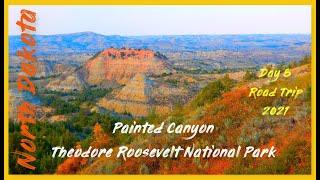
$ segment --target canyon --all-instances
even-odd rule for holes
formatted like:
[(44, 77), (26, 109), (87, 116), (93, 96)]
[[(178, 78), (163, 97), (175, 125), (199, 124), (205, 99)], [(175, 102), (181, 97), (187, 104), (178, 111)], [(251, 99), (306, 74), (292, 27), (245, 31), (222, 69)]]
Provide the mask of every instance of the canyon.
[[(146, 116), (153, 109), (158, 112), (165, 113), (169, 112), (170, 108), (173, 104), (171, 102), (163, 103), (157, 102), (154, 90), (160, 87), (151, 79), (153, 78), (172, 73), (175, 70), (170, 69), (165, 57), (151, 50), (144, 50), (128, 48), (123, 48), (119, 49), (113, 48), (108, 48), (98, 53), (87, 61), (83, 66), (73, 71), (63, 74), (52, 80), (46, 85), (46, 88), (52, 90), (65, 92), (76, 91), (80, 91), (86, 88), (98, 87), (101, 88), (114, 88), (112, 95), (101, 99), (97, 102), (97, 106), (120, 113), (128, 113), (135, 116)], [(169, 90), (169, 96), (171, 95)]]

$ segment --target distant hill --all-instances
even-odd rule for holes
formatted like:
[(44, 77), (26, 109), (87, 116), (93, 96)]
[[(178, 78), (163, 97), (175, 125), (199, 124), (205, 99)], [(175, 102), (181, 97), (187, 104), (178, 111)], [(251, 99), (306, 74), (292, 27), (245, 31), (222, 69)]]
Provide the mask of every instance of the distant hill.
[[(49, 35), (35, 35), (37, 42), (37, 56), (39, 61), (44, 61), (46, 65), (53, 67), (55, 64), (60, 63), (77, 67), (84, 63), (95, 54), (107, 48), (123, 48), (146, 49), (152, 50), (160, 53), (166, 56), (174, 69), (191, 73), (209, 73), (218, 69), (229, 69), (254, 67), (269, 63), (280, 64), (278, 63), (295, 61), (311, 54), (311, 38), (310, 34), (260, 34), (238, 35), (166, 35), (134, 36), (104, 35), (98, 34), (91, 32), (80, 32), (80, 33)], [(18, 58), (15, 54), (17, 50), (23, 46), (19, 36), (9, 36), (10, 67), (17, 68), (18, 63)]]
[[(292, 34), (288, 35), (282, 34), (271, 34), (235, 35), (170, 35), (130, 36), (108, 35), (104, 35), (91, 32), (80, 32), (80, 33), (49, 35), (35, 35), (38, 44), (37, 51), (39, 55), (51, 55), (72, 53), (88, 53), (97, 52), (107, 48), (114, 47), (116, 48), (127, 47), (139, 49), (151, 49), (157, 51), (167, 52), (182, 51), (214, 51), (218, 50), (237, 51), (269, 50), (284, 51), (288, 51), (293, 50), (297, 53), (296, 51), (309, 51), (311, 36), (308, 34)], [(9, 50), (10, 54), (14, 54), (23, 44), (22, 44), (19, 36), (9, 36)]]

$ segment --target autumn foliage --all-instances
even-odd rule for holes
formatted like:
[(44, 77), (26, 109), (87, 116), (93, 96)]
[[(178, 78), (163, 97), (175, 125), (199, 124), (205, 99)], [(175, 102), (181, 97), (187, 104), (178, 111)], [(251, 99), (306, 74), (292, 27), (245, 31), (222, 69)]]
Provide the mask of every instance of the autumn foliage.
[(73, 157), (66, 159), (63, 163), (58, 166), (56, 174), (74, 174), (79, 170), (81, 166), (86, 164), (87, 160), (87, 159), (79, 157)]
[[(69, 157), (71, 158), (67, 158), (63, 163), (58, 166), (56, 173), (59, 174), (74, 174), (79, 170), (81, 166), (85, 165), (87, 163), (87, 159), (86, 158), (78, 157)], [(82, 147), (78, 145), (76, 148), (80, 148)]]
[(93, 129), (93, 142), (92, 140), (91, 146), (95, 147), (96, 148), (106, 148), (108, 146), (110, 139), (108, 135), (109, 134), (106, 134), (99, 123), (96, 123)]
[[(88, 161), (88, 158), (76, 157), (69, 157), (71, 158), (67, 158), (63, 163), (58, 166), (56, 173), (59, 174), (73, 174), (80, 170), (82, 166), (86, 165)], [(102, 148), (107, 146), (109, 142), (110, 138), (109, 137), (104, 131), (99, 123), (96, 123), (93, 129), (93, 140), (91, 144), (92, 147), (97, 148)], [(81, 148), (78, 144), (77, 148)]]
[[(148, 136), (134, 135), (128, 146), (150, 148), (175, 145), (203, 147), (207, 145), (214, 145), (219, 148), (234, 147), (240, 145), (243, 147), (250, 145), (261, 148), (266, 148), (275, 145), (277, 152), (276, 158), (241, 158), (185, 158), (181, 157), (175, 158), (129, 158), (125, 161), (121, 159), (113, 158), (97, 159), (92, 163), (87, 163), (84, 168), (78, 171), (77, 170), (82, 164), (80, 159), (67, 160), (60, 165), (57, 172), (99, 173), (103, 174), (107, 173), (118, 174), (309, 174), (311, 171), (311, 136), (310, 132), (311, 124), (311, 100), (309, 96), (310, 78), (310, 69), (306, 69), (290, 79), (280, 80), (272, 84), (264, 84), (257, 80), (247, 81), (232, 88), (223, 88), (224, 84), (214, 83), (200, 93), (194, 100), (195, 101), (185, 105), (171, 114), (166, 120), (173, 122), (193, 124), (213, 124), (219, 127), (215, 133), (209, 134), (199, 134), (190, 141), (183, 140), (180, 135), (173, 136), (165, 133), (156, 136), (152, 135)], [(272, 98), (262, 97), (258, 99), (248, 98), (250, 83), (260, 83), (259, 86), (267, 87), (298, 86), (306, 91), (305, 95), (294, 100), (282, 98)], [(97, 147), (107, 147), (112, 139), (102, 128), (100, 124), (96, 124), (93, 129), (93, 137), (90, 145)], [(283, 104), (289, 105), (292, 109), (287, 116), (263, 116), (261, 110), (264, 106)], [(162, 122), (164, 118), (159, 118), (155, 116), (154, 122)], [(209, 93), (217, 88), (222, 88), (213, 95)], [(204, 97), (207, 95), (211, 96), (208, 98)]]

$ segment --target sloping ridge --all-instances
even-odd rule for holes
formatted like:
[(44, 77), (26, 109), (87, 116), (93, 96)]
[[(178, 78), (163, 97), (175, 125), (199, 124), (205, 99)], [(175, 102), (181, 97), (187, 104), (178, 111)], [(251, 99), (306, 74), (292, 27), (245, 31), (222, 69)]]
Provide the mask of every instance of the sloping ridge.
[(81, 68), (68, 73), (63, 74), (57, 78), (51, 80), (46, 86), (46, 88), (51, 90), (60, 91), (66, 92), (76, 90), (82, 90), (89, 85), (87, 83), (85, 80), (87, 75), (87, 73)]
[(146, 101), (148, 103), (150, 99), (151, 89), (152, 88), (151, 85), (152, 82), (146, 78), (144, 74), (137, 74), (132, 80), (127, 83), (115, 97), (116, 99), (128, 101), (132, 101), (141, 102), (145, 103)]
[[(208, 136), (199, 134), (193, 138), (193, 144), (203, 144), (201, 143), (214, 144), (221, 143), (221, 134), (231, 138), (226, 138), (224, 144), (231, 147), (235, 144), (242, 145), (238, 143), (244, 137), (248, 137), (250, 142), (255, 140), (255, 132), (261, 134), (257, 146), (266, 147), (270, 145), (277, 147), (278, 155), (281, 161), (292, 162), (300, 161), (299, 166), (295, 166), (295, 163), (285, 163), (280, 165), (284, 170), (294, 168), (299, 169), (302, 165), (305, 169), (310, 161), (310, 155), (300, 156), (301, 154), (305, 154), (306, 150), (310, 148), (310, 127), (311, 115), (305, 115), (305, 109), (300, 108), (310, 103), (310, 96), (308, 101), (304, 98), (298, 98), (293, 101), (288, 101), (289, 105), (295, 108), (295, 112), (285, 119), (279, 116), (271, 120), (264, 120), (259, 107), (265, 106), (265, 101), (253, 101), (248, 99), (249, 87), (256, 85), (265, 85), (269, 88), (275, 86), (266, 79), (259, 79), (252, 82), (240, 85), (223, 94), (221, 98), (217, 99), (208, 105), (203, 111), (204, 115), (193, 118), (195, 116), (188, 116), (195, 113), (199, 109), (190, 109), (187, 105), (181, 110), (184, 114), (186, 124), (217, 124), (217, 126), (224, 127), (226, 130)], [(124, 173), (139, 174), (141, 167), (146, 167), (145, 162), (160, 162), (153, 159), (146, 159), (140, 160), (136, 158), (127, 159), (127, 161), (123, 161), (116, 158), (111, 158), (100, 157), (77, 172), (80, 174), (91, 174)], [(159, 147), (156, 145), (165, 143), (171, 145), (181, 144), (182, 145), (190, 145), (179, 135), (171, 138), (166, 134), (162, 134), (156, 137), (152, 136), (137, 136), (134, 141), (127, 145), (131, 147), (148, 148)], [(277, 81), (277, 86), (281, 86), (291, 84), (298, 84), (300, 88), (304, 89), (310, 87), (310, 64), (297, 67), (292, 69), (293, 76)], [(156, 166), (158, 167), (150, 166), (152, 171), (169, 174), (188, 174), (191, 168), (196, 168), (196, 164), (193, 164), (193, 159), (178, 159), (170, 159), (168, 167)], [(238, 172), (238, 160), (230, 158), (213, 158), (208, 164), (205, 169), (208, 174), (220, 174), (230, 170)], [(269, 161), (259, 161), (253, 162), (254, 166), (250, 167), (253, 171), (257, 166), (265, 168), (270, 175), (274, 170), (270, 169), (270, 165), (278, 165), (279, 161), (275, 160)], [(248, 167), (240, 168), (241, 172), (248, 172)], [(288, 156), (289, 152), (295, 152), (297, 156)], [(271, 131), (273, 135), (263, 133)], [(275, 103), (278, 99), (270, 99)], [(225, 164), (232, 164), (229, 166), (221, 166)], [(186, 167), (189, 167), (188, 171), (184, 171)], [(276, 142), (274, 138), (280, 139)], [(155, 146), (150, 146), (150, 144), (155, 144)], [(166, 120), (171, 117), (170, 114)], [(242, 144), (246, 144), (245, 140)], [(247, 161), (251, 164), (251, 160)], [(231, 122), (229, 125), (227, 121)]]
[(105, 97), (100, 100), (97, 104), (102, 107), (120, 113), (129, 113), (135, 116), (146, 116), (150, 110), (152, 106), (152, 102), (150, 97), (152, 89), (152, 81), (148, 80), (144, 74), (137, 74), (120, 90), (118, 92), (114, 92), (112, 97)]

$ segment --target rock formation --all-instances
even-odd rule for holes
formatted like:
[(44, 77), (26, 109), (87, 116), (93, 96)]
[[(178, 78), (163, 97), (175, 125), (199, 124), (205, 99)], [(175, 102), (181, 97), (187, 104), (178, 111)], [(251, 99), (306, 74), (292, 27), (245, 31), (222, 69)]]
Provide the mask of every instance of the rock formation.
[(159, 75), (170, 72), (170, 70), (166, 64), (165, 57), (161, 55), (150, 50), (140, 50), (123, 48), (121, 49), (110, 48), (98, 53), (86, 62), (83, 67), (79, 68), (73, 72), (65, 74), (51, 81), (47, 86), (48, 89), (56, 90), (61, 91), (82, 90), (85, 86), (100, 86), (104, 87), (107, 86), (109, 87), (115, 84), (124, 85), (137, 74), (154, 75)]
[(151, 109), (153, 105), (151, 95), (152, 87), (152, 82), (146, 78), (145, 74), (137, 74), (120, 90), (113, 93), (111, 97), (105, 97), (101, 99), (98, 103), (98, 105), (107, 109), (112, 110), (119, 113), (129, 113), (135, 116), (146, 116)]
[(148, 74), (156, 75), (160, 75), (169, 71), (166, 66), (163, 58), (156, 55), (153, 51), (149, 50), (122, 49), (109, 48), (103, 51), (94, 58), (88, 61), (85, 66), (88, 72), (88, 84), (99, 84), (105, 81), (115, 81), (120, 84), (124, 84), (127, 82), (137, 74), (141, 73)]
[(49, 82), (46, 87), (49, 89), (59, 91), (65, 91), (82, 90), (85, 88), (93, 86), (104, 87), (114, 87), (114, 92), (99, 100), (97, 104), (101, 107), (120, 113), (129, 113), (135, 116), (146, 116), (153, 109), (162, 113), (170, 111), (169, 104), (157, 103), (154, 98), (154, 90), (159, 86), (154, 86), (150, 77), (158, 77), (164, 74), (168, 74), (172, 71), (168, 67), (165, 56), (150, 50), (140, 50), (123, 48), (121, 49), (110, 48), (98, 53), (90, 59), (81, 67), (71, 72), (65, 73)]

